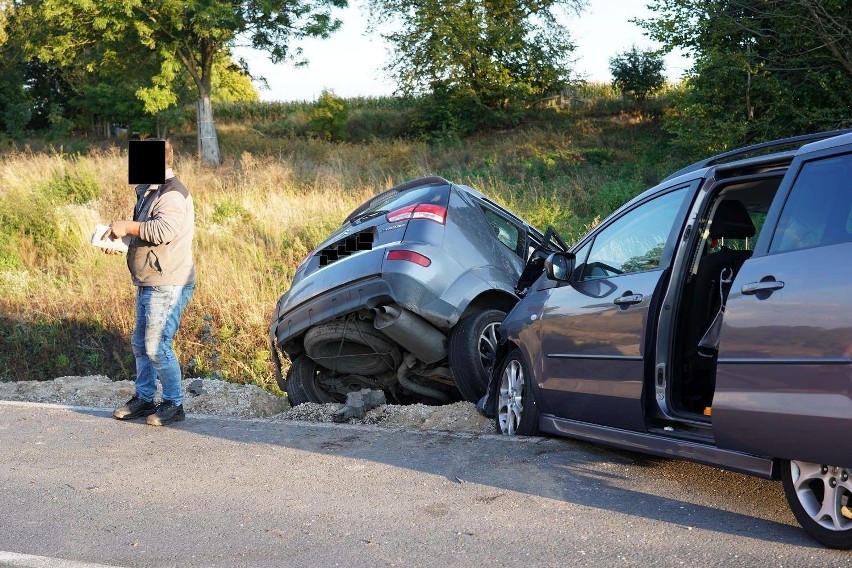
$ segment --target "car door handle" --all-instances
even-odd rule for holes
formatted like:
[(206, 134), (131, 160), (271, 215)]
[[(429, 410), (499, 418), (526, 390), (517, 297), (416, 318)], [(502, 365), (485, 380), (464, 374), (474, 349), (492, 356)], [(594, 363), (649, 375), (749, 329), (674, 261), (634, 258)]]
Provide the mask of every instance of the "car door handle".
[(613, 303), (617, 305), (624, 306), (640, 303), (643, 299), (643, 294), (626, 294), (613, 300)]
[(766, 281), (754, 282), (746, 284), (742, 287), (741, 291), (743, 295), (754, 295), (763, 292), (770, 292), (781, 289), (785, 286), (784, 281), (767, 280)]

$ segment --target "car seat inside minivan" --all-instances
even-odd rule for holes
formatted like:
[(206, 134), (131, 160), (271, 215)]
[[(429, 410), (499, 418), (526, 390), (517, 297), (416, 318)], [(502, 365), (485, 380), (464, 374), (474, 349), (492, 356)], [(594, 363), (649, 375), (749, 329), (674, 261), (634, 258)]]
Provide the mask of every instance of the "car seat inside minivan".
[(680, 378), (674, 385), (673, 400), (677, 411), (709, 417), (715, 386), (716, 359), (719, 345), (705, 339), (712, 325), (721, 323), (720, 307), (724, 304), (735, 276), (747, 259), (751, 257), (756, 236), (776, 192), (781, 178), (773, 177), (756, 184), (752, 182), (729, 186), (716, 197), (707, 214), (709, 220), (692, 256), (694, 264), (684, 285), (674, 355), (678, 360), (673, 368), (680, 370)]

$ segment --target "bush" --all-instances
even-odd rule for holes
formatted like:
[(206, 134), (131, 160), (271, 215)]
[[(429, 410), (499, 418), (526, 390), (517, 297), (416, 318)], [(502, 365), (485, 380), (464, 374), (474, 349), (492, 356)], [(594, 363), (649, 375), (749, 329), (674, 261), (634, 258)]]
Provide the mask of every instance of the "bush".
[(345, 133), (345, 127), (348, 120), (349, 108), (345, 100), (335, 95), (330, 91), (324, 89), (308, 121), (309, 130), (324, 140), (342, 140)]
[(94, 174), (79, 162), (61, 169), (55, 169), (46, 183), (30, 187), (16, 187), (0, 197), (0, 269), (14, 269), (22, 267), (22, 250), (30, 258), (46, 258), (74, 254), (79, 245), (79, 235), (68, 229), (66, 221), (69, 213), (63, 208), (88, 203), (100, 197), (100, 186)]
[(613, 84), (624, 93), (630, 95), (641, 104), (652, 94), (660, 90), (665, 84), (665, 78), (663, 74), (664, 64), (662, 57), (656, 52), (652, 50), (640, 50), (634, 45), (630, 50), (622, 53), (610, 59), (610, 70), (613, 76)]
[(511, 109), (497, 109), (486, 104), (478, 94), (437, 80), (432, 85), (432, 94), (418, 99), (413, 126), (421, 133), (436, 139), (450, 138), (469, 135), (479, 131), (508, 126), (514, 122), (515, 115)]
[(369, 109), (365, 108), (351, 111), (346, 126), (346, 138), (353, 142), (368, 142), (375, 139), (395, 139), (409, 136), (414, 134), (412, 119), (412, 112), (408, 110), (396, 110), (388, 108), (381, 108)]
[(55, 170), (51, 179), (44, 188), (44, 193), (53, 201), (59, 204), (84, 204), (99, 198), (101, 193), (99, 183), (93, 172), (78, 162), (74, 167), (62, 170)]

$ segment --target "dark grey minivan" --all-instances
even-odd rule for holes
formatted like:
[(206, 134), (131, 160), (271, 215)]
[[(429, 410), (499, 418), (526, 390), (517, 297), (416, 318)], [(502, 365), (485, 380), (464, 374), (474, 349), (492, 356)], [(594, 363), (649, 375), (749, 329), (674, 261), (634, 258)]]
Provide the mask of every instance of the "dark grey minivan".
[(852, 133), (832, 132), (786, 139), (722, 154), (683, 169), (618, 209), (568, 251), (548, 255), (543, 273), (503, 322), (488, 409), (494, 412), (498, 427), (506, 434), (550, 433), (663, 456), (682, 458), (782, 481), (795, 517), (810, 535), (829, 547), (852, 549), (852, 214)]

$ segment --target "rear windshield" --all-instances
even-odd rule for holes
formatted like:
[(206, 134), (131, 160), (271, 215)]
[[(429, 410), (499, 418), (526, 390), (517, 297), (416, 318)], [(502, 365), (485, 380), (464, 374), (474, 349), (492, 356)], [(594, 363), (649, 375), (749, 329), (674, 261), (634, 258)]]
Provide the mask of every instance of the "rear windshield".
[(449, 199), (449, 186), (445, 185), (438, 186), (429, 185), (401, 191), (387, 192), (380, 194), (358, 208), (347, 217), (347, 221), (354, 225), (369, 219), (410, 205), (426, 203), (446, 206)]

